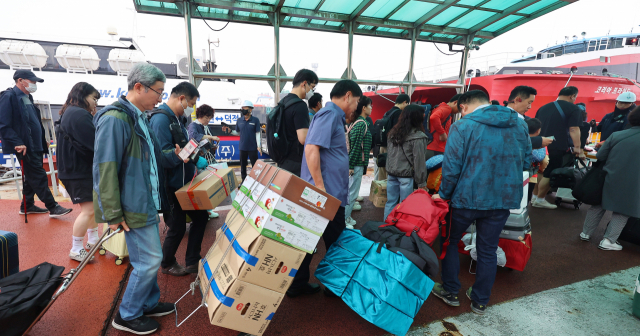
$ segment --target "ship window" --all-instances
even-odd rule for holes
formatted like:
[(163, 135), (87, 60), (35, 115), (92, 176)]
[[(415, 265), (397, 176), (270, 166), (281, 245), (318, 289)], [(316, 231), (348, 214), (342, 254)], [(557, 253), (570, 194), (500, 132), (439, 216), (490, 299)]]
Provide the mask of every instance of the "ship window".
[(56, 49), (60, 44), (60, 43), (41, 41), (36, 42), (40, 44), (45, 51), (48, 57), (45, 68), (49, 70), (67, 71), (63, 68), (62, 68), (55, 57)]
[(562, 47), (558, 47), (556, 48), (551, 49), (546, 53), (552, 53), (556, 55), (554, 56), (558, 56), (562, 55)]
[(564, 52), (565, 54), (574, 53), (581, 53), (585, 51), (585, 47), (584, 43), (580, 43), (576, 44), (573, 44), (565, 46)]
[(621, 48), (623, 47), (623, 38), (613, 38), (609, 43), (608, 49)]

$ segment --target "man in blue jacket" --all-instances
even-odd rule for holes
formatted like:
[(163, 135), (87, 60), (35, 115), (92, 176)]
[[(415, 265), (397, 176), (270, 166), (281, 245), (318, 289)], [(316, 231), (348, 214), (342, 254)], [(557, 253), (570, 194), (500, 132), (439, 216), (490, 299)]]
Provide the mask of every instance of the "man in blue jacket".
[(147, 117), (142, 111), (152, 110), (162, 99), (166, 78), (160, 69), (148, 63), (139, 63), (134, 65), (127, 77), (128, 92), (111, 105), (105, 107), (93, 117), (96, 130), (93, 169), (94, 207), (96, 223), (107, 223), (112, 230), (123, 227), (130, 261), (133, 268), (117, 314), (111, 324), (116, 329), (140, 335), (153, 334), (159, 327), (159, 322), (149, 318), (167, 315), (175, 310), (175, 304), (160, 302), (160, 289), (156, 277), (162, 260), (162, 253), (159, 231), (159, 211), (164, 210), (165, 216), (169, 215), (163, 167), (175, 162), (180, 152), (179, 145), (172, 149), (163, 150), (148, 122)]
[[(72, 209), (63, 208), (55, 200), (48, 186), (48, 178), (43, 167), (43, 154), (48, 151), (49, 146), (41, 120), (39, 109), (35, 105), (31, 93), (35, 93), (37, 89), (37, 84), (45, 81), (35, 76), (31, 70), (17, 70), (14, 74), (15, 87), (4, 91), (0, 95), (0, 139), (2, 143), (3, 154), (15, 154), (21, 161), (24, 176), (23, 193), (23, 201), (19, 210), (20, 214), (32, 214), (49, 213), (50, 217), (59, 217), (69, 213)], [(45, 205), (46, 209), (35, 206), (34, 198), (36, 194)]]
[[(199, 156), (197, 163), (185, 163), (175, 156), (168, 166), (163, 166), (166, 170), (166, 189), (170, 207), (172, 211), (171, 215), (164, 216), (164, 220), (169, 229), (163, 244), (163, 259), (161, 265), (163, 273), (177, 276), (181, 276), (190, 273), (197, 273), (202, 241), (209, 215), (206, 210), (183, 211), (175, 195), (176, 191), (192, 180), (195, 175), (196, 167), (202, 169), (207, 166), (207, 160)], [(184, 125), (180, 120), (184, 115), (190, 115), (197, 100), (200, 95), (197, 89), (192, 83), (182, 82), (173, 88), (167, 102), (152, 111), (147, 111), (150, 125), (157, 137), (161, 150), (170, 150), (175, 149), (176, 144), (181, 145), (189, 140), (187, 131)], [(180, 265), (174, 257), (186, 231), (186, 218), (188, 214), (192, 221), (189, 232), (185, 261), (186, 268)], [(182, 137), (175, 139), (181, 135), (176, 132), (179, 128), (182, 133)], [(171, 130), (172, 124), (175, 130), (173, 136)]]
[(490, 105), (489, 98), (483, 91), (475, 90), (463, 94), (458, 103), (463, 117), (452, 125), (445, 150), (439, 194), (433, 197), (451, 201), (451, 222), (449, 243), (442, 264), (442, 284), (436, 284), (432, 292), (450, 306), (459, 306), (458, 293), (461, 287), (458, 277), (460, 269), (457, 245), (467, 228), (475, 221), (477, 230), (477, 267), (475, 284), (466, 293), (470, 299), (472, 312), (483, 315), (489, 299), (497, 268), (497, 250), (499, 237), (509, 215), (509, 209), (518, 208), (523, 197), (522, 172), (530, 167), (532, 149), (527, 125), (516, 111), (502, 106)]

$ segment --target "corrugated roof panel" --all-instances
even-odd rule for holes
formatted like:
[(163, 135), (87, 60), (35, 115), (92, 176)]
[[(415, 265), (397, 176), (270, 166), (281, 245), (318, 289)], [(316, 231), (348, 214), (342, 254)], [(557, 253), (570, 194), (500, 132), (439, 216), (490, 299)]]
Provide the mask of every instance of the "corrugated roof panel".
[(487, 27), (482, 29), (482, 30), (492, 32), (494, 32), (516, 21), (517, 20), (523, 18), (520, 16), (514, 15), (510, 15), (494, 23)]
[(484, 1), (485, 0), (461, 0), (463, 1), (459, 1), (458, 4), (463, 5), (471, 6), (475, 6)]
[(459, 7), (452, 6), (442, 12), (431, 20), (426, 23), (432, 25), (443, 25), (450, 21), (459, 15), (467, 11), (467, 9)]
[(473, 26), (491, 16), (496, 13), (479, 10), (474, 10), (469, 13), (465, 15), (448, 26), (458, 28), (467, 29)]
[(178, 8), (176, 4), (173, 3), (163, 2), (165, 8), (173, 9), (177, 9)]
[(381, 31), (393, 33), (401, 33), (405, 31), (403, 29), (399, 29), (383, 27), (379, 27), (377, 30), (377, 31)]
[(270, 5), (274, 5), (277, 1), (278, 0), (243, 0), (238, 2), (249, 2), (261, 4), (265, 4), (265, 3)]
[(229, 13), (229, 10), (216, 8), (206, 7), (200, 6), (196, 8), (201, 12), (199, 13), (196, 10), (195, 15), (201, 14), (206, 17), (206, 13), (225, 14), (225, 15)]
[(525, 14), (531, 14), (537, 11), (559, 2), (558, 0), (542, 0), (527, 7), (519, 11), (518, 12), (518, 13)]
[(409, 22), (415, 22), (421, 17), (432, 9), (438, 5), (434, 3), (429, 3), (417, 1), (412, 0), (406, 4), (400, 9), (392, 16), (389, 18), (392, 20), (404, 21)]
[(349, 14), (353, 13), (358, 6), (359, 6), (361, 2), (367, 0), (351, 0), (347, 1), (343, 0), (326, 0), (320, 9), (321, 11), (334, 12), (334, 13)]
[(284, 4), (285, 7), (289, 7), (307, 9), (315, 9), (320, 2), (322, 0), (286, 0)]
[(504, 10), (510, 6), (516, 3), (518, 1), (508, 0), (492, 0), (487, 3), (483, 5), (480, 6), (481, 8), (485, 8), (497, 10)]
[(320, 20), (311, 20), (310, 23), (313, 24), (323, 25), (328, 21)]
[(296, 17), (290, 17), (290, 20), (288, 21), (297, 22), (308, 22), (308, 19), (304, 18)]
[(374, 28), (374, 26), (366, 25), (360, 25), (356, 28), (359, 29), (366, 30), (370, 30)]
[(325, 25), (334, 26), (338, 27), (343, 25), (343, 22), (333, 21), (327, 21), (325, 24)]
[(429, 32), (422, 32), (421, 31), (420, 36), (427, 37), (431, 35), (433, 33)]
[(153, 1), (147, 0), (139, 0), (139, 4), (144, 6), (157, 7), (162, 7), (162, 2)]
[(384, 18), (388, 15), (404, 1), (402, 0), (377, 0), (366, 9), (362, 14), (362, 16), (376, 18), (380, 19)]

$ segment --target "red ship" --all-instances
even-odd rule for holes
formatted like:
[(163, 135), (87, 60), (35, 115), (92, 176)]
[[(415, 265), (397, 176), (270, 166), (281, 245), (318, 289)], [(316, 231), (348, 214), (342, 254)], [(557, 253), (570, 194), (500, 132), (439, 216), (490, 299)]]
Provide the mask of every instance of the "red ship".
[[(534, 116), (539, 107), (555, 100), (560, 90), (567, 85), (577, 87), (579, 91), (577, 103), (582, 102), (586, 104), (589, 120), (594, 119), (599, 122), (604, 115), (613, 111), (616, 99), (623, 92), (632, 91), (640, 100), (640, 87), (637, 82), (640, 78), (640, 34), (626, 34), (578, 40), (575, 36), (573, 40), (544, 49), (535, 54), (513, 60), (501, 68), (490, 66), (486, 69), (468, 68), (465, 83), (465, 90), (481, 90), (486, 92), (492, 100), (497, 100), (501, 103), (507, 99), (511, 90), (516, 86), (525, 85), (537, 88), (538, 94), (527, 115)], [(402, 88), (378, 89), (370, 87), (372, 91), (364, 93), (373, 100), (372, 120), (378, 120), (393, 106), (393, 101), (400, 91), (405, 92)], [(447, 101), (456, 93), (455, 89), (447, 88), (417, 87), (411, 96), (412, 102), (434, 106)], [(458, 83), (458, 76), (433, 82), (446, 83)]]

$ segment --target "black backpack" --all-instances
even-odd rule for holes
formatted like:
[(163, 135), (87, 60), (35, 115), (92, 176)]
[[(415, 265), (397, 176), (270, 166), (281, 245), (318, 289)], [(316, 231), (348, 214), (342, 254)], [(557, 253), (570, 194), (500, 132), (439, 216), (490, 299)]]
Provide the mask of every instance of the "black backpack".
[(300, 98), (294, 95), (286, 104), (281, 100), (272, 110), (267, 113), (267, 118), (266, 129), (268, 153), (271, 158), (278, 164), (288, 156), (291, 145), (286, 136), (286, 126), (284, 113), (287, 108), (297, 103), (303, 102)]
[(160, 108), (156, 108), (146, 112), (147, 119), (150, 121), (153, 116), (157, 114), (161, 113), (165, 115), (169, 118), (170, 122), (170, 126), (169, 126), (172, 137), (173, 144), (176, 144), (180, 146), (180, 148), (184, 148), (189, 141), (184, 135), (182, 130), (182, 126), (177, 119), (172, 116), (169, 112)]
[[(395, 107), (388, 111), (387, 111), (383, 117), (375, 122), (374, 126), (373, 135), (374, 141), (374, 145), (379, 145), (383, 147), (387, 147), (387, 139), (389, 131), (395, 126), (393, 123), (394, 118), (392, 117), (397, 113), (403, 112)], [(393, 113), (389, 112), (393, 111)]]
[[(431, 143), (434, 139), (433, 133), (432, 133), (430, 129), (431, 127), (430, 122), (431, 121), (427, 122), (427, 126), (425, 129), (425, 133), (428, 139), (428, 142)], [(442, 124), (442, 127), (445, 128), (446, 124), (449, 120), (451, 117), (451, 115), (449, 115), (444, 121)], [(428, 117), (430, 118), (430, 113), (428, 113)]]

